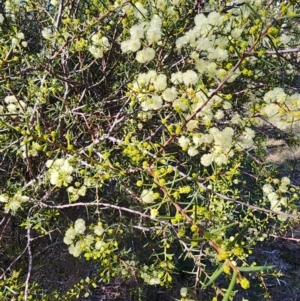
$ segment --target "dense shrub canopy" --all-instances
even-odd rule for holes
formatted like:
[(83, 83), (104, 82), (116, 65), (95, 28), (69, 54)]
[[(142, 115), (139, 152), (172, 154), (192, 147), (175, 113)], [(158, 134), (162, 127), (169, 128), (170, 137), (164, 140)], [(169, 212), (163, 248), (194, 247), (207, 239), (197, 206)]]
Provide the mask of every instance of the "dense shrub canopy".
[[(264, 273), (271, 272), (272, 266), (257, 266), (251, 255), (256, 244), (273, 234), (284, 230), (298, 218), (298, 189), (287, 175), (277, 175), (275, 169), (265, 162), (267, 132), (282, 136), (292, 145), (299, 140), (300, 96), (297, 84), (299, 69), (299, 4), (295, 1), (238, 0), (234, 2), (163, 0), (118, 1), (100, 0), (71, 1), (66, 0), (34, 1), (7, 0), (0, 3), (0, 155), (1, 162), (0, 201), (1, 217), (0, 300), (70, 300), (89, 295), (92, 288), (117, 278), (134, 280), (140, 288), (140, 299), (148, 286), (165, 287), (174, 291), (178, 300), (196, 300), (201, 295), (208, 300), (232, 300), (237, 291), (251, 288), (251, 281), (262, 280)], [(39, 256), (52, 250), (52, 244), (62, 242), (70, 254), (67, 260), (86, 260), (92, 267), (89, 276), (63, 291), (58, 287), (46, 287), (40, 277)], [(178, 286), (178, 277), (186, 277)]]

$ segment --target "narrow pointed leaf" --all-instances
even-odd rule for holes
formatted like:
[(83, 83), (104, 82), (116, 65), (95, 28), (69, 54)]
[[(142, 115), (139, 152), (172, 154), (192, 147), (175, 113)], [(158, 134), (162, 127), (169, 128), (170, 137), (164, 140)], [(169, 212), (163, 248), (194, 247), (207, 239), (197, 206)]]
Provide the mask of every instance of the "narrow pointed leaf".
[(231, 293), (233, 290), (236, 283), (237, 273), (238, 272), (234, 271), (232, 277), (228, 288), (225, 295), (222, 300), (223, 301), (228, 301)]
[(207, 287), (209, 286), (216, 281), (216, 280), (222, 273), (224, 269), (225, 263), (225, 261), (222, 266), (217, 269), (210, 278), (208, 282), (201, 287)]
[(267, 270), (275, 268), (275, 266), (252, 266), (250, 267), (237, 267), (238, 270), (242, 272), (251, 272), (258, 271)]

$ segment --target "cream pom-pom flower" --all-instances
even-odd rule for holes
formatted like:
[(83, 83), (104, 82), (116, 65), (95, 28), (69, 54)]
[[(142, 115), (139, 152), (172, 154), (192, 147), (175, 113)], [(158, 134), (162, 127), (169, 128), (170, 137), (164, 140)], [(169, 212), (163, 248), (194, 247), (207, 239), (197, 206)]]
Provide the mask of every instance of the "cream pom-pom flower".
[(153, 203), (155, 200), (155, 195), (153, 191), (152, 190), (148, 190), (146, 189), (142, 191), (141, 198), (142, 202), (143, 202), (147, 204)]
[(76, 220), (74, 225), (74, 229), (77, 234), (82, 234), (84, 233), (86, 229), (85, 222), (84, 220), (80, 218), (81, 219), (78, 219)]
[(154, 59), (155, 55), (155, 50), (149, 47), (147, 47), (137, 52), (136, 56), (136, 60), (140, 63), (144, 63), (149, 62)]

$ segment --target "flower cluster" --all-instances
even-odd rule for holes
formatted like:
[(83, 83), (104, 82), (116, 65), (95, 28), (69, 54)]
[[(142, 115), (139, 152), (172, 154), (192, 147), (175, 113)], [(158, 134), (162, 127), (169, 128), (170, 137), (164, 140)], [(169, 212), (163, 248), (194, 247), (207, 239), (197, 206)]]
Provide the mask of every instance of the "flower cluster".
[[(263, 192), (267, 199), (270, 203), (270, 209), (276, 211), (280, 212), (283, 208), (287, 208), (288, 206), (288, 199), (285, 195), (289, 190), (290, 183), (290, 179), (287, 177), (283, 177), (280, 181), (276, 179), (272, 182), (278, 186), (277, 191), (274, 187), (274, 186), (269, 183), (265, 184), (262, 188)], [(278, 216), (278, 218), (282, 220), (286, 218), (282, 216)]]
[(101, 58), (102, 58), (105, 52), (109, 50), (110, 46), (110, 44), (108, 38), (102, 35), (101, 33), (96, 33), (98, 34), (94, 34), (91, 39), (92, 43), (93, 44), (89, 47), (89, 51), (96, 59)]
[[(23, 32), (18, 32), (15, 37), (12, 38), (11, 42), (14, 49), (15, 49), (16, 46), (20, 46), (20, 42), (23, 47), (27, 47), (27, 45), (28, 45), (26, 41), (24, 41), (25, 37)], [(0, 24), (1, 22), (1, 15), (0, 17)]]
[[(147, 73), (140, 73), (137, 78), (132, 84), (131, 87), (132, 91), (136, 94), (136, 98), (140, 103), (143, 111), (148, 111), (162, 109), (164, 96), (161, 92), (167, 88), (167, 79), (166, 75), (162, 73), (158, 74), (153, 70), (151, 70)], [(147, 94), (146, 91), (152, 92)]]
[(101, 222), (94, 226), (88, 228), (93, 228), (93, 234), (86, 234), (86, 227), (85, 220), (80, 218), (75, 221), (74, 225), (66, 231), (64, 238), (64, 243), (69, 245), (69, 253), (75, 257), (79, 257), (84, 251), (88, 251), (95, 242), (94, 248), (97, 250), (100, 250), (104, 248), (106, 244), (98, 238), (104, 234), (104, 229)]
[[(151, 70), (146, 73), (140, 73), (135, 81), (129, 85), (131, 92), (141, 104), (144, 111), (158, 109), (162, 107), (164, 101), (171, 103), (174, 110), (179, 113), (183, 112), (192, 114), (197, 111), (196, 119), (201, 119), (202, 124), (214, 119), (221, 120), (224, 116), (224, 110), (228, 110), (231, 109), (231, 103), (216, 95), (213, 96), (208, 100), (212, 91), (207, 91), (207, 94), (202, 91), (195, 92), (190, 86), (198, 86), (199, 76), (194, 70), (188, 70), (185, 72), (180, 72), (172, 73), (171, 76), (170, 81), (173, 86), (168, 83), (166, 75), (162, 73), (158, 74), (155, 70)], [(186, 126), (192, 130), (197, 127), (199, 120), (193, 120)], [(222, 105), (222, 109), (214, 110), (213, 108)], [(186, 118), (190, 118), (188, 114)]]
[[(232, 139), (234, 132), (233, 128), (227, 127), (223, 130), (220, 130), (216, 128), (211, 128), (208, 133), (212, 136), (213, 144), (212, 148), (211, 149), (211, 153), (205, 154), (201, 157), (201, 164), (205, 166), (211, 165), (213, 161), (214, 162), (219, 165), (226, 164), (227, 164), (228, 160), (228, 158), (233, 156), (232, 145)], [(209, 139), (211, 139), (210, 135), (209, 137), (208, 135)]]
[(26, 196), (21, 194), (22, 193), (18, 192), (12, 197), (10, 197), (4, 194), (5, 195), (0, 195), (0, 203), (5, 203), (5, 210), (10, 211), (14, 213), (22, 206), (22, 203), (24, 203), (28, 201), (29, 199), (30, 198)]
[(6, 16), (8, 16), (14, 20), (15, 20), (15, 13), (16, 13), (20, 10), (20, 6), (21, 0), (6, 0), (5, 3), (5, 10)]
[(75, 228), (70, 228), (66, 231), (64, 239), (64, 243), (68, 245), (70, 245), (69, 250), (69, 251), (73, 256), (77, 257), (81, 254), (82, 250), (81, 246), (82, 242), (82, 241), (78, 240), (74, 245), (73, 242), (77, 234), (81, 234), (84, 233), (85, 229), (85, 222), (83, 219), (79, 219), (75, 221)]
[[(162, 19), (157, 15), (153, 15), (152, 19), (148, 22), (144, 22), (135, 24), (129, 29), (130, 35), (130, 39), (121, 42), (121, 48), (123, 52), (136, 52), (136, 60), (142, 64), (150, 61), (154, 59), (155, 55), (155, 50), (149, 46), (159, 42), (162, 38), (162, 33), (161, 29), (162, 23)], [(145, 38), (146, 36), (147, 46), (149, 47), (144, 47), (141, 51), (140, 49), (142, 45), (141, 40)]]
[[(13, 95), (11, 95), (5, 97), (4, 102), (6, 103), (6, 107), (7, 113), (12, 114), (12, 116), (10, 117), (14, 118), (17, 116), (23, 116), (27, 110), (27, 106), (25, 102), (21, 100), (17, 99), (17, 97)], [(3, 107), (1, 106), (2, 107), (2, 111), (4, 111)]]
[(60, 187), (64, 186), (67, 187), (73, 180), (72, 174), (74, 170), (68, 159), (60, 158), (61, 159), (49, 160), (46, 162), (46, 166), (49, 170), (48, 169), (48, 173), (50, 176), (50, 183), (55, 186)]
[(202, 135), (198, 133), (193, 133), (192, 140), (185, 136), (180, 136), (178, 140), (178, 144), (182, 147), (183, 150), (187, 150), (190, 156), (196, 156), (199, 152), (198, 147), (204, 144), (206, 145), (210, 145), (211, 152), (207, 154), (202, 155), (201, 160), (201, 164), (205, 166), (209, 166), (214, 162), (219, 165), (227, 164), (229, 158), (233, 156), (234, 154), (232, 147), (234, 131), (231, 127), (227, 127), (223, 130), (219, 130), (217, 127), (212, 127), (207, 134)]
[(270, 91), (265, 94), (263, 98), (265, 104), (260, 111), (262, 115), (266, 117), (270, 123), (282, 130), (285, 130), (299, 124), (300, 118), (300, 94), (296, 93), (291, 95), (286, 94), (282, 88), (277, 87)]
[(75, 187), (71, 186), (68, 187), (67, 190), (69, 194), (69, 198), (70, 202), (74, 202), (79, 199), (80, 196), (85, 196), (86, 194), (87, 187), (84, 185), (80, 185), (80, 183), (76, 182), (75, 185)]

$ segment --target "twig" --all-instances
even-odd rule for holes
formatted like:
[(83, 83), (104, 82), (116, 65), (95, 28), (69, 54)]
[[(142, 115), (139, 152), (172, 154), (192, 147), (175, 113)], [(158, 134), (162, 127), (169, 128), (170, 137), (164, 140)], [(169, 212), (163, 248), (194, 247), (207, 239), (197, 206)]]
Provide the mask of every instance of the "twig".
[(61, 205), (48, 205), (42, 202), (39, 202), (39, 205), (44, 208), (59, 209), (63, 209), (82, 206), (87, 207), (101, 206), (114, 209), (123, 211), (138, 215), (144, 218), (150, 219), (165, 225), (171, 228), (174, 228), (172, 224), (168, 222), (153, 218), (149, 215), (138, 211), (116, 205), (110, 204), (108, 203), (96, 202), (82, 203), (84, 202)]
[(115, 126), (124, 119), (126, 118), (126, 115), (122, 117), (119, 119), (118, 119), (120, 115), (124, 109), (125, 107), (128, 103), (130, 99), (129, 97), (124, 103), (119, 111), (115, 117), (114, 121), (109, 130), (107, 134), (109, 136), (112, 132)]
[(268, 235), (270, 236), (278, 239), (281, 239), (291, 241), (300, 242), (300, 239), (289, 237), (285, 237), (279, 236), (272, 234)]
[(31, 240), (31, 231), (30, 214), (34, 207), (33, 207), (28, 211), (27, 221), (29, 224), (27, 230), (27, 246), (26, 246), (28, 254), (29, 259), (28, 260), (28, 267), (26, 279), (25, 283), (24, 294), (24, 301), (27, 301), (28, 299), (29, 282), (30, 280), (32, 268), (32, 259)]
[(300, 52), (300, 48), (292, 48), (288, 49), (284, 49), (275, 51), (267, 51), (264, 53), (268, 54), (287, 53), (291, 53)]
[(55, 23), (55, 28), (58, 29), (60, 25), (62, 16), (63, 6), (63, 1), (60, 1), (59, 8), (57, 16)]

